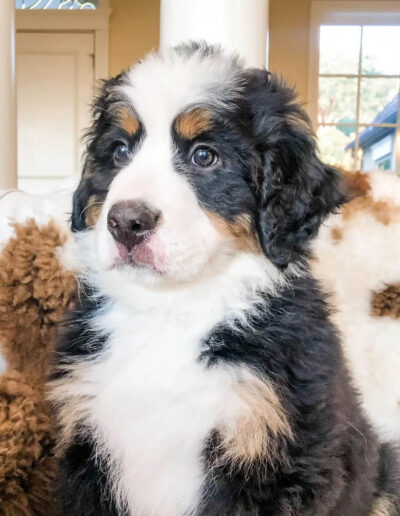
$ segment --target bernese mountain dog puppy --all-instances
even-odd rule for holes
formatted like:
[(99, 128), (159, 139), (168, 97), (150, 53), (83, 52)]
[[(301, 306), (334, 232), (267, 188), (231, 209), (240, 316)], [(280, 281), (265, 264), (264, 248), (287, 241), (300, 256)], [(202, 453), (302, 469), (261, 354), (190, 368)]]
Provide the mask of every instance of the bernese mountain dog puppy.
[(237, 58), (205, 44), (186, 44), (164, 53), (152, 54), (126, 72), (105, 82), (95, 101), (84, 169), (73, 203), (72, 228), (76, 233), (83, 270), (77, 308), (68, 317), (57, 349), (50, 393), (58, 416), (60, 431), (60, 456), (59, 497), (62, 514), (70, 516), (301, 516), (394, 516), (400, 514), (396, 454), (388, 444), (379, 443), (358, 403), (324, 297), (307, 264), (310, 240), (325, 217), (344, 202), (346, 195), (339, 172), (320, 163), (308, 117), (296, 102), (292, 90), (265, 70), (246, 69)]

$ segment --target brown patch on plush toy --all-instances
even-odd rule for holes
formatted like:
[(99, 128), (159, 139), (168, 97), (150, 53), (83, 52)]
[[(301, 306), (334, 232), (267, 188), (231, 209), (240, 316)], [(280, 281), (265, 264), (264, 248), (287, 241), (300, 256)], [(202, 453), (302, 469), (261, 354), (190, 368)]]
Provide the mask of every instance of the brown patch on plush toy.
[(389, 285), (383, 290), (378, 292), (372, 292), (371, 303), (371, 312), (373, 316), (379, 316), (377, 317), (387, 316), (398, 319), (400, 316), (400, 282), (395, 284)]
[(370, 180), (368, 174), (364, 173), (360, 171), (344, 171), (343, 170), (351, 197), (356, 197), (363, 196), (367, 195), (371, 188)]
[(368, 211), (379, 222), (384, 225), (388, 225), (391, 223), (400, 221), (400, 207), (391, 200), (374, 200), (370, 194), (371, 186), (370, 181), (367, 174), (360, 172), (345, 172), (346, 180), (352, 201), (343, 206), (342, 211), (344, 222), (350, 220), (361, 211)]
[(379, 222), (384, 225), (388, 225), (392, 223), (400, 221), (400, 208), (392, 201), (381, 200), (375, 201), (370, 195), (365, 197), (357, 198), (343, 208), (343, 220), (345, 221), (350, 219), (362, 210), (370, 212), (373, 217)]
[(331, 235), (332, 239), (335, 244), (339, 243), (342, 239), (343, 238), (343, 234), (342, 229), (338, 227), (334, 227), (331, 231)]
[(57, 325), (63, 318), (65, 311), (72, 306), (76, 285), (73, 274), (62, 269), (57, 256), (57, 249), (65, 243), (66, 237), (55, 223), (51, 222), (45, 226), (39, 227), (33, 219), (24, 224), (15, 224), (16, 238), (11, 238), (0, 256), (0, 346), (7, 364), (7, 370), (0, 378), (0, 514), (5, 516), (54, 514), (52, 507), (52, 493), (57, 464), (53, 453), (54, 439), (54, 429), (44, 392), (51, 354), (56, 340)]

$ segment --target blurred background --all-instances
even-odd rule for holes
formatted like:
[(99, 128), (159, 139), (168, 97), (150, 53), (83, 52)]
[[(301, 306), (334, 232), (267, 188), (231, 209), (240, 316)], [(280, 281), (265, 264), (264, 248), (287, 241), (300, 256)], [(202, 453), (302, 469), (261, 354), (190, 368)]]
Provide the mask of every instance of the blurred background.
[(320, 153), (327, 162), (352, 170), (368, 172), (379, 169), (400, 173), (400, 128), (398, 115), (400, 98), (400, 1), (229, 0), (2, 0), (0, 7), (0, 71), (3, 78), (0, 86), (2, 119), (0, 151), (0, 188), (18, 187), (33, 193), (51, 191), (74, 184), (80, 172), (83, 147), (81, 137), (89, 122), (89, 107), (97, 81), (119, 73), (153, 49), (172, 45), (182, 40), (203, 38), (239, 52), (250, 66), (265, 66), (281, 75), (295, 87), (311, 118), (318, 136)]

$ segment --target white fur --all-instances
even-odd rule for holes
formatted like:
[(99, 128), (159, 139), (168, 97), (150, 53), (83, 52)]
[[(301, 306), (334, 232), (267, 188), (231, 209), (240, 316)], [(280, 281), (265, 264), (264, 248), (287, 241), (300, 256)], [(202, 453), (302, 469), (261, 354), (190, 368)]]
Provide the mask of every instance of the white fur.
[(36, 195), (28, 194), (22, 191), (16, 190), (15, 191), (5, 192), (0, 197), (0, 251), (11, 237), (15, 236), (15, 232), (12, 225), (15, 223), (23, 223), (33, 218), (39, 227), (47, 224), (53, 219), (60, 227), (60, 231), (66, 234), (68, 233), (68, 222), (72, 208), (72, 191), (59, 192), (45, 195)]
[(189, 57), (168, 50), (164, 53), (150, 54), (142, 61), (131, 68), (128, 78), (131, 85), (122, 88), (129, 98), (133, 100), (139, 114), (143, 116), (152, 127), (160, 118), (165, 122), (171, 119), (188, 106), (199, 104), (207, 104), (212, 100), (212, 105), (227, 108), (232, 105), (244, 87), (237, 73), (242, 71), (242, 62), (223, 52), (204, 58), (198, 52)]
[(0, 197), (0, 252), (15, 235), (14, 223), (22, 224), (26, 223), (33, 218), (38, 227), (45, 226), (51, 222), (56, 224), (59, 230), (61, 235), (65, 236), (66, 240), (64, 244), (56, 250), (62, 268), (66, 270), (77, 270), (78, 267), (76, 255), (75, 242), (70, 233), (69, 226), (69, 221), (72, 209), (72, 191), (66, 190), (43, 195), (31, 194), (17, 190), (13, 191), (5, 192)]
[(258, 289), (272, 288), (268, 262), (260, 256), (241, 253), (231, 259), (223, 273), (193, 283), (179, 284), (162, 289), (141, 285), (127, 285), (115, 270), (95, 275), (90, 279), (112, 300), (93, 323), (97, 330), (111, 335), (105, 355), (95, 363), (82, 365), (73, 373), (74, 381), (70, 386), (69, 396), (84, 397), (86, 418), (99, 443), (98, 452), (109, 459), (116, 492), (120, 503), (128, 506), (131, 514), (137, 516), (176, 516), (192, 514), (198, 503), (204, 478), (202, 453), (206, 438), (214, 428), (231, 426), (248, 408), (236, 392), (235, 387), (245, 371), (224, 366), (208, 368), (204, 362), (199, 362), (203, 339), (216, 324), (223, 320), (234, 322), (235, 317), (244, 318), (244, 310), (250, 310), (259, 299)]

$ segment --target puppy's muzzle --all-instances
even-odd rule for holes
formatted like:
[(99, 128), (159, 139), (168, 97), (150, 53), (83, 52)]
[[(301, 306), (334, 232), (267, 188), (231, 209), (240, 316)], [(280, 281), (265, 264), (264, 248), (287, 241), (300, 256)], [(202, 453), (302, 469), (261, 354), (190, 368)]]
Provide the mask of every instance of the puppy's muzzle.
[(129, 252), (137, 245), (144, 241), (156, 227), (160, 219), (161, 213), (160, 211), (150, 207), (142, 201), (136, 200), (126, 200), (117, 202), (110, 208), (107, 218), (107, 223), (108, 229), (116, 242), (123, 245)]

